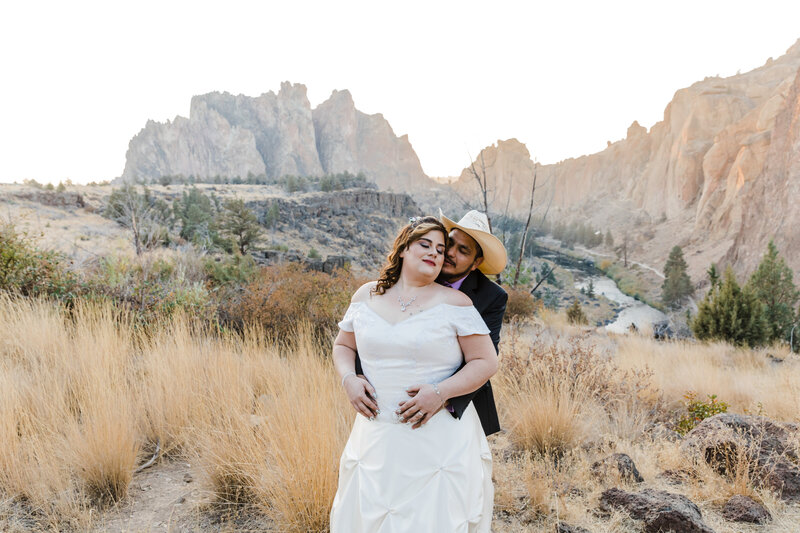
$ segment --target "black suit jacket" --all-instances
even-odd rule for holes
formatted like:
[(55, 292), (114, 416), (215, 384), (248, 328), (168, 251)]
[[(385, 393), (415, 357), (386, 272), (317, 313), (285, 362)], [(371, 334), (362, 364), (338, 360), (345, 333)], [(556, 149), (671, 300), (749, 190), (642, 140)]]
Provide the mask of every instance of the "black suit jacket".
[[(490, 337), (497, 352), (500, 332), (508, 296), (506, 292), (498, 285), (490, 280), (478, 270), (474, 270), (464, 280), (459, 290), (468, 296), (490, 330)], [(472, 393), (452, 398), (448, 401), (453, 410), (450, 414), (459, 420), (471, 402), (474, 404), (486, 436), (500, 431), (498, 416), (490, 382), (488, 382)], [(360, 360), (357, 353), (355, 370), (357, 374), (363, 374)], [(462, 362), (461, 369), (466, 363)]]
[[(505, 312), (508, 295), (500, 286), (490, 280), (480, 271), (475, 270), (466, 277), (459, 289), (468, 296), (490, 330), (490, 337), (497, 352), (503, 318)], [(500, 431), (499, 421), (492, 390), (491, 383), (487, 381), (482, 387), (472, 393), (450, 399), (450, 405), (453, 409), (452, 415), (460, 419), (470, 402), (474, 404), (486, 436)]]

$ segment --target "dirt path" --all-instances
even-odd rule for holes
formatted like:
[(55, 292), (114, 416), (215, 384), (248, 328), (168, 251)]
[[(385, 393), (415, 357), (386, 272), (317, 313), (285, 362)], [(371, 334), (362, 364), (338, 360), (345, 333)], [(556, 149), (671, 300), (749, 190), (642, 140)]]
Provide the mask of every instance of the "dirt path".
[(211, 505), (213, 499), (207, 488), (196, 479), (197, 473), (186, 460), (167, 460), (134, 475), (128, 495), (120, 505), (99, 515), (95, 520), (91, 533), (181, 533), (185, 532), (208, 533), (249, 532), (278, 533), (273, 524), (255, 509), (236, 506), (227, 511), (223, 507)]
[(128, 496), (119, 506), (103, 514), (95, 528), (94, 533), (109, 532), (161, 532), (196, 531), (201, 529), (199, 514), (196, 509), (203, 501), (205, 495), (196, 482), (190, 465), (184, 461), (170, 461), (164, 463), (160, 463), (134, 476)]

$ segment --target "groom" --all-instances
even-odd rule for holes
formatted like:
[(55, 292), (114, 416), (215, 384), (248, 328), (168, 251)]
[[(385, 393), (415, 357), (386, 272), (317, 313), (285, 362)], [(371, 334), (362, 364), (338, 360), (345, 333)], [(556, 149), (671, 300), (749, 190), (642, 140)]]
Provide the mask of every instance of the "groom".
[[(442, 269), (437, 282), (456, 289), (468, 295), (490, 331), (490, 337), (497, 351), (508, 295), (500, 286), (488, 279), (486, 275), (500, 274), (506, 266), (507, 254), (502, 242), (490, 233), (486, 214), (473, 210), (469, 212), (457, 223), (444, 216), (440, 209), (440, 220), (449, 232), (450, 242)], [(486, 435), (492, 434), (500, 430), (499, 422), (490, 381), (474, 392), (450, 399), (447, 409), (455, 418), (460, 418), (471, 401), (475, 407)]]
[[(504, 270), (507, 260), (506, 250), (502, 242), (490, 233), (486, 214), (474, 210), (470, 211), (457, 223), (444, 216), (440, 209), (440, 219), (449, 233), (450, 243), (446, 253), (443, 266), (437, 282), (465, 293), (472, 301), (474, 306), (483, 319), (490, 331), (490, 337), (497, 352), (499, 339), (508, 296), (506, 292), (498, 285), (487, 278), (486, 274), (491, 275), (498, 274)], [(470, 402), (474, 404), (484, 431), (487, 436), (500, 431), (498, 417), (490, 381), (477, 390), (469, 394), (450, 399), (446, 408), (453, 417), (460, 419)], [(356, 374), (363, 374), (358, 356), (356, 354)]]

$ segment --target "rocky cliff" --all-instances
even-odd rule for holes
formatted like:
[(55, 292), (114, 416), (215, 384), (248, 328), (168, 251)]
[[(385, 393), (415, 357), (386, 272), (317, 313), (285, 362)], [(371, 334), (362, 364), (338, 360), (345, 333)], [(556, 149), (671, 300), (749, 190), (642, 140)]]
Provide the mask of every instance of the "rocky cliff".
[[(800, 271), (800, 238), (797, 230), (800, 214), (795, 206), (800, 180), (800, 147), (798, 143), (798, 70), (800, 66), (800, 40), (785, 55), (750, 72), (726, 78), (707, 78), (677, 92), (664, 111), (664, 119), (649, 130), (633, 122), (625, 139), (612, 143), (602, 152), (539, 167), (538, 204), (551, 202), (555, 216), (589, 218), (596, 226), (637, 235), (643, 258), (661, 267), (671, 246), (683, 245), (695, 280), (712, 260), (732, 264), (743, 274), (754, 269), (770, 238), (774, 238), (793, 268)], [(513, 139), (485, 149), (482, 154), (493, 194), (495, 211), (502, 212), (507, 202), (512, 213), (527, 211), (533, 167), (526, 147)], [(475, 196), (477, 187), (467, 168), (455, 185), (462, 195)], [(480, 157), (475, 166), (480, 170)]]
[(391, 127), (381, 114), (368, 115), (356, 110), (350, 91), (334, 91), (329, 99), (313, 110), (313, 119), (319, 157), (325, 171), (330, 173), (362, 171), (373, 180), (380, 188), (407, 191), (411, 187), (415, 188), (430, 186), (431, 182), (424, 173), (419, 160), (410, 143), (407, 135), (397, 138)]
[(257, 97), (214, 92), (192, 98), (189, 118), (177, 117), (173, 122), (161, 123), (150, 121), (130, 142), (122, 179), (151, 181), (166, 175), (193, 175), (197, 177), (264, 175), (274, 179), (286, 175), (314, 176), (345, 171), (364, 174), (382, 188), (403, 191), (422, 186), (429, 182), (407, 137), (397, 137), (381, 114), (368, 115), (358, 111), (348, 91), (334, 91), (329, 99), (312, 111), (304, 85), (284, 82), (276, 96), (272, 91)]

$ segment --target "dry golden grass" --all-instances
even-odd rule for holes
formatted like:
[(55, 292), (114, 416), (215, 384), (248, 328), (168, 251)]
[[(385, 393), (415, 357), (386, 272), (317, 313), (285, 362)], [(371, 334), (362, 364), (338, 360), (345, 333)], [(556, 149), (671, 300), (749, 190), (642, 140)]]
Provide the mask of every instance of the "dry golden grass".
[(69, 316), (47, 302), (13, 299), (4, 296), (0, 298), (0, 478), (0, 498), (22, 502), (55, 524), (69, 523), (80, 529), (90, 526), (92, 514), (87, 509), (124, 499), (143, 447), (152, 448), (157, 441), (165, 453), (194, 458), (210, 482), (209, 487), (221, 501), (247, 501), (253, 503), (283, 531), (324, 531), (337, 482), (339, 457), (353, 418), (324, 348), (314, 343), (308, 331), (300, 328), (291, 340), (273, 343), (259, 330), (249, 330), (242, 336), (216, 337), (181, 316), (154, 328), (151, 336), (145, 337), (109, 307), (80, 304)]
[[(135, 470), (159, 441), (163, 454), (188, 459), (203, 475), (199, 482), (220, 504), (258, 509), (278, 531), (326, 531), (329, 510), (337, 484), (338, 460), (354, 418), (326, 354), (330, 350), (302, 327), (285, 339), (276, 340), (255, 328), (236, 336), (214, 334), (180, 315), (141, 333), (110, 307), (80, 304), (70, 315), (50, 303), (2, 297), (0, 306), (0, 529), (4, 529), (3, 514), (14, 505), (37, 517), (40, 528), (89, 530), (106, 504), (125, 498)], [(598, 532), (636, 531), (639, 526), (620, 512), (603, 519), (592, 513), (603, 489), (616, 485), (633, 490), (641, 486), (613, 477), (598, 479), (591, 474), (591, 463), (616, 451), (631, 455), (645, 479), (645, 486), (683, 493), (699, 504), (709, 524), (720, 532), (742, 531), (724, 522), (718, 512), (731, 494), (747, 494), (763, 502), (774, 516), (770, 531), (797, 531), (800, 509), (755, 486), (744, 461), (729, 479), (702, 465), (688, 465), (678, 446), (651, 432), (652, 425), (674, 414), (686, 390), (717, 394), (737, 411), (752, 410), (760, 401), (766, 413), (777, 418), (797, 419), (790, 402), (797, 402), (797, 362), (783, 352), (784, 363), (770, 363), (765, 353), (685, 343), (658, 343), (639, 337), (610, 337), (560, 323), (553, 326), (541, 322), (508, 324), (501, 347), (501, 370), (493, 380), (504, 432), (491, 438), (496, 490), (494, 532), (552, 531), (560, 520)], [(691, 469), (682, 485), (668, 485), (663, 470)]]
[[(692, 465), (680, 451), (679, 445), (650, 430), (680, 413), (684, 393), (690, 390), (731, 399), (731, 411), (753, 413), (760, 409), (771, 417), (797, 421), (797, 360), (783, 351), (739, 351), (729, 346), (688, 343), (659, 343), (642, 336), (611, 336), (568, 325), (561, 316), (544, 314), (532, 324), (511, 323), (504, 331), (500, 370), (493, 380), (503, 425), (509, 432), (492, 440), (495, 457), (496, 509), (495, 531), (552, 531), (559, 520), (597, 531), (638, 531), (641, 526), (618, 512), (603, 520), (592, 513), (602, 491), (615, 485), (631, 490), (649, 487), (683, 493), (700, 506), (707, 521), (717, 532), (751, 531), (725, 521), (720, 514), (723, 505), (733, 494), (745, 494), (763, 503), (774, 515), (770, 531), (797, 531), (800, 527), (800, 507), (781, 502), (775, 495), (758, 488), (744, 453), (735, 458), (731, 477), (721, 476), (705, 464)], [(612, 476), (600, 480), (591, 475), (591, 463), (616, 451), (630, 455), (646, 480), (643, 486)], [(681, 484), (674, 484), (660, 474), (667, 470), (688, 473)], [(783, 363), (770, 363), (767, 352), (786, 359)]]
[(106, 503), (119, 500), (125, 496), (137, 458), (139, 442), (136, 436), (136, 416), (131, 388), (126, 376), (127, 352), (120, 350), (119, 333), (111, 309), (77, 308), (73, 320), (67, 320), (52, 306), (36, 302), (0, 297), (0, 380), (3, 392), (0, 402), (0, 418), (2, 422), (0, 488), (8, 497), (22, 500), (34, 510), (80, 523), (88, 517), (84, 510), (89, 501)]
[(578, 446), (610, 435), (614, 439), (633, 439), (639, 436), (650, 421), (655, 403), (648, 371), (619, 369), (610, 353), (595, 344), (584, 334), (562, 335), (561, 324), (555, 332), (536, 326), (532, 328), (511, 323), (507, 331), (508, 341), (501, 351), (502, 364), (498, 375), (493, 378), (497, 392), (503, 420), (510, 431), (512, 442), (519, 448), (538, 453), (560, 455)]
[[(787, 421), (800, 421), (800, 361), (796, 355), (789, 354), (787, 346), (753, 350), (743, 349), (720, 343), (707, 344), (684, 341), (658, 343), (640, 336), (617, 337), (616, 361), (623, 368), (650, 368), (653, 372), (654, 383), (674, 406), (679, 405), (687, 392), (694, 391), (703, 399), (712, 394), (716, 394), (720, 400), (727, 402), (735, 412), (765, 415), (775, 419)], [(775, 358), (784, 360), (777, 363)]]

